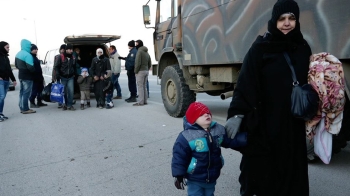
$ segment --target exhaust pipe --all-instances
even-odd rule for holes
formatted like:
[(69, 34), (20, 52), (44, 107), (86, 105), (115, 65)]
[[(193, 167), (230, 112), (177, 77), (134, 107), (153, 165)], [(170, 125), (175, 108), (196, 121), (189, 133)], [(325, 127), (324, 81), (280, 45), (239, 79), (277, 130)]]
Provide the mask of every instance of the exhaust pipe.
[(229, 91), (225, 93), (222, 93), (220, 96), (222, 100), (224, 100), (233, 96), (233, 92), (235, 91)]

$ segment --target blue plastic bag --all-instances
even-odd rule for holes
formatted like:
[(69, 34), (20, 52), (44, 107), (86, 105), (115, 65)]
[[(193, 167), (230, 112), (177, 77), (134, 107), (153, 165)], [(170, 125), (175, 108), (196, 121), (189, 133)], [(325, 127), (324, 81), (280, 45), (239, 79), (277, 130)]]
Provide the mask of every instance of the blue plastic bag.
[(64, 85), (63, 85), (59, 83), (53, 83), (51, 87), (50, 99), (52, 103), (53, 102), (64, 103)]

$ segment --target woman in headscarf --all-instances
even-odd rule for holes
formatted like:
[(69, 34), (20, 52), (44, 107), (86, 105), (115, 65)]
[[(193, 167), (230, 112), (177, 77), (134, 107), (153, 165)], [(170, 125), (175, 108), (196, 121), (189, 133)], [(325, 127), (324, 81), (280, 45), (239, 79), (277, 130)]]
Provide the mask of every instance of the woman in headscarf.
[(94, 86), (95, 96), (97, 103), (97, 107), (101, 109), (104, 108), (105, 104), (105, 96), (106, 96), (103, 90), (105, 87), (106, 80), (110, 80), (111, 71), (111, 67), (109, 59), (103, 55), (103, 50), (99, 47), (96, 51), (96, 57), (92, 58), (91, 71), (94, 81)]
[(5, 119), (9, 119), (3, 113), (4, 103), (5, 99), (9, 86), (9, 79), (11, 79), (15, 87), (17, 83), (11, 68), (10, 63), (8, 56), (9, 50), (9, 45), (7, 42), (1, 41), (0, 44), (0, 122), (4, 121)]
[[(291, 112), (291, 95), (293, 82), (290, 68), (282, 52), (287, 52), (291, 60), (300, 85), (306, 84), (309, 70), (309, 58), (311, 54), (311, 50), (308, 44), (304, 39), (300, 29), (299, 19), (300, 11), (297, 3), (292, 0), (278, 0), (272, 11), (272, 16), (268, 23), (268, 32), (263, 36), (259, 36), (245, 56), (233, 98), (228, 111), (228, 116), (226, 124), (227, 133), (233, 137), (238, 130), (248, 132), (248, 146), (241, 149), (242, 157), (240, 167), (241, 173), (239, 178), (241, 195), (248, 196), (254, 195), (283, 196), (309, 196), (308, 171), (305, 140), (305, 120), (294, 118)], [(240, 122), (240, 126), (236, 126)]]

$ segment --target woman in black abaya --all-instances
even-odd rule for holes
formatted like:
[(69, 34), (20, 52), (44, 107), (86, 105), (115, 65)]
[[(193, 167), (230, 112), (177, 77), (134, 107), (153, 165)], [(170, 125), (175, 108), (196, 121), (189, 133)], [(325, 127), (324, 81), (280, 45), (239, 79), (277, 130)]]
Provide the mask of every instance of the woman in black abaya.
[(291, 71), (282, 53), (287, 52), (291, 59), (298, 80), (301, 85), (307, 83), (307, 79), (311, 50), (308, 44), (304, 39), (300, 30), (299, 17), (299, 8), (296, 2), (292, 0), (279, 0), (274, 6), (271, 18), (268, 23), (268, 32), (263, 36), (258, 37), (246, 55), (229, 109), (226, 127), (228, 135), (233, 138), (238, 129), (236, 125), (242, 120), (240, 131), (248, 131), (248, 146), (241, 149), (242, 157), (240, 168), (241, 172), (239, 179), (241, 186), (241, 195), (248, 196), (252, 195), (265, 196), (309, 196), (308, 169), (305, 139), (305, 120), (294, 118), (291, 113), (291, 104), (292, 80)]

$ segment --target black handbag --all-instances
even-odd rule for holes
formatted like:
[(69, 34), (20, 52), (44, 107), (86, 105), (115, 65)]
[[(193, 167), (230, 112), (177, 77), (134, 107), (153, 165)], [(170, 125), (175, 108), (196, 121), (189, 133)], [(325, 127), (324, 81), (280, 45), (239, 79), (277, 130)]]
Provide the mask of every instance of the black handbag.
[(292, 73), (293, 83), (293, 88), (291, 96), (291, 111), (294, 117), (301, 118), (305, 120), (311, 120), (317, 113), (317, 112), (319, 105), (319, 98), (318, 94), (314, 88), (309, 84), (305, 84), (302, 86), (300, 86), (295, 74), (295, 72), (288, 54), (284, 51), (284, 56), (290, 68)]

